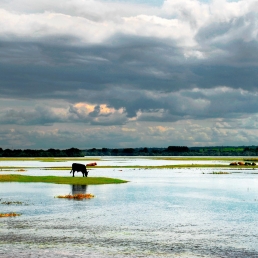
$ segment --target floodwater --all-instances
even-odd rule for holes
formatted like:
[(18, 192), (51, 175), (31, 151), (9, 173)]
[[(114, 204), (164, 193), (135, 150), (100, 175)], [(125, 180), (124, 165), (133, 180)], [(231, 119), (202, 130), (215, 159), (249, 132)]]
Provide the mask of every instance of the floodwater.
[[(0, 213), (13, 212), (21, 213), (21, 217), (5, 218), (0, 218), (0, 258), (15, 257), (139, 257), (258, 257), (258, 176), (256, 169), (226, 170), (232, 174), (211, 174), (215, 169), (99, 169), (89, 171), (89, 176), (99, 176), (112, 177), (129, 180), (129, 183), (115, 185), (81, 186), (34, 183), (0, 183)], [(26, 165), (31, 168), (21, 174), (35, 174), (70, 175), (68, 171), (59, 171), (41, 170), (46, 165), (39, 162)], [(114, 159), (98, 161), (99, 166), (109, 162), (140, 165), (154, 163), (148, 159), (132, 158)], [(94, 193), (95, 198), (81, 201), (54, 198), (55, 196), (78, 192)], [(23, 203), (7, 205), (2, 203), (8, 201), (16, 201)], [(170, 161), (159, 161), (155, 164), (171, 164)], [(12, 166), (23, 166), (12, 161)], [(50, 166), (62, 166), (59, 162)], [(76, 176), (83, 176), (77, 172)], [(1, 161), (0, 166), (5, 166)], [(13, 172), (3, 172), (0, 174)]]
[[(161, 157), (158, 159), (155, 159), (155, 157), (149, 157), (143, 156), (145, 157), (125, 156), (119, 156), (113, 157), (107, 156), (105, 157), (98, 156), (94, 157), (91, 157), (93, 163), (93, 161), (98, 163), (98, 165), (107, 166), (117, 165), (118, 166), (135, 166), (139, 165), (144, 166), (154, 166), (187, 164), (228, 164), (233, 161), (221, 160), (171, 160), (167, 160), (163, 157), (165, 159), (160, 159)], [(33, 160), (18, 160), (14, 162), (13, 160), (5, 160), (0, 162), (0, 166), (9, 166), (11, 167), (15, 166), (20, 167), (26, 166), (24, 167), (60, 167), (69, 166), (73, 163), (70, 161), (48, 162)], [(83, 161), (86, 163), (91, 163), (89, 159), (88, 161)], [(237, 161), (240, 157), (235, 157)], [(77, 160), (74, 162), (81, 162)], [(170, 156), (166, 158), (171, 158)], [(179, 157), (175, 157), (178, 159)]]

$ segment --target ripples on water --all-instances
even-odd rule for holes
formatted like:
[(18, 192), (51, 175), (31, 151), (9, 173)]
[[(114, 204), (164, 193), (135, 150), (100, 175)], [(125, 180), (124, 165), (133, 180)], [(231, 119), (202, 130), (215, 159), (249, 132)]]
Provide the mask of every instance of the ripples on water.
[[(91, 176), (107, 176), (130, 180), (128, 184), (93, 186), (87, 186), (80, 188), (67, 185), (62, 185), (35, 183), (26, 184), (14, 183), (1, 183), (0, 194), (1, 201), (21, 201), (24, 205), (6, 205), (0, 204), (0, 212), (21, 212), (23, 216), (12, 218), (0, 218), (0, 257), (139, 257), (258, 257), (257, 230), (258, 212), (258, 175), (243, 170), (239, 173), (235, 173), (227, 175), (212, 175), (210, 169), (175, 169), (167, 170), (147, 169), (125, 169), (121, 171), (114, 169), (98, 170), (89, 172)], [(72, 193), (72, 191), (81, 191), (97, 195), (94, 199), (78, 201), (54, 198), (55, 196)], [(56, 172), (51, 171), (52, 174), (62, 175), (70, 172)], [(33, 174), (41, 171), (33, 169)]]

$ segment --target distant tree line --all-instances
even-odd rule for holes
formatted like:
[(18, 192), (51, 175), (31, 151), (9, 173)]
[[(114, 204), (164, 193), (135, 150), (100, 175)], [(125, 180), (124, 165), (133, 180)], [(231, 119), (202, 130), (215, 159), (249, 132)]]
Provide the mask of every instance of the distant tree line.
[(218, 147), (198, 147), (176, 146), (169, 146), (166, 148), (146, 148), (148, 147), (140, 148), (128, 148), (112, 149), (104, 148), (98, 149), (94, 148), (85, 150), (83, 152), (85, 156), (258, 156), (258, 147), (250, 146), (252, 147), (229, 147), (231, 146), (225, 147), (226, 146)]
[(13, 150), (9, 149), (4, 149), (0, 148), (0, 157), (72, 157), (95, 156), (258, 156), (258, 147), (254, 146), (245, 146), (233, 147), (229, 146), (203, 147), (172, 146), (171, 146), (166, 147), (168, 148), (149, 148), (145, 147), (141, 148), (116, 148), (112, 149), (108, 148), (99, 148), (101, 149), (94, 148), (82, 150), (76, 148), (64, 149), (66, 150), (54, 149), (42, 150), (24, 149), (26, 150), (16, 149)]
[(72, 148), (63, 150), (55, 149), (41, 150), (43, 149), (38, 150), (28, 149), (23, 150), (19, 149), (13, 149), (15, 150), (8, 149), (2, 150), (4, 149), (0, 148), (0, 157), (82, 157), (84, 156), (83, 151), (80, 150), (76, 148)]

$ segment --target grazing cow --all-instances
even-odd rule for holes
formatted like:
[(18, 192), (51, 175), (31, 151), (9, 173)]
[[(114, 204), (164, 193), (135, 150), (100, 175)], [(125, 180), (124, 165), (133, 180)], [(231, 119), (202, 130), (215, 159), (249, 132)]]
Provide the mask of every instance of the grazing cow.
[(256, 162), (255, 164), (253, 161), (252, 166), (256, 166)]
[(88, 172), (85, 165), (84, 164), (74, 163), (72, 165), (72, 170), (69, 172), (72, 173), (73, 171), (73, 178), (74, 176), (74, 172), (82, 172), (83, 176), (84, 178), (84, 176), (87, 177), (88, 173)]
[(247, 166), (251, 166), (253, 164), (249, 162), (245, 162), (246, 167)]
[(238, 165), (245, 165), (245, 162), (238, 162)]
[(237, 162), (233, 162), (229, 164), (232, 166), (237, 166)]

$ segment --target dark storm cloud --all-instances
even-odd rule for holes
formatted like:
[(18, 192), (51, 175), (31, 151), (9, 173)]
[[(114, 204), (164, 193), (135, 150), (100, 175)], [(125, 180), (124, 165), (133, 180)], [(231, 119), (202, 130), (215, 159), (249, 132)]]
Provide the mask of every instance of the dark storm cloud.
[(36, 125), (51, 126), (56, 123), (72, 123), (74, 124), (79, 123), (83, 123), (91, 125), (103, 125), (107, 126), (112, 125), (120, 125), (125, 123), (127, 119), (125, 113), (121, 110), (117, 110), (111, 109), (105, 106), (95, 106), (94, 111), (90, 112), (83, 107), (79, 107), (70, 105), (70, 108), (58, 108), (58, 109), (41, 106), (38, 106), (34, 109), (24, 110), (26, 109), (9, 109), (0, 111), (0, 124), (5, 125)]
[[(1, 84), (0, 88), (3, 95), (7, 97), (16, 94), (19, 96), (53, 98), (66, 98), (70, 101), (81, 101), (76, 94), (77, 90), (86, 90), (101, 91), (105, 89), (111, 90), (115, 87), (128, 88), (139, 90), (160, 91), (171, 92), (194, 87), (205, 88), (210, 88), (222, 85), (229, 86), (233, 88), (255, 88), (257, 79), (257, 67), (234, 67), (213, 65), (209, 66), (202, 64), (201, 60), (199, 64), (189, 62), (184, 65), (177, 62), (179, 54), (174, 55), (175, 48), (172, 49), (161, 43), (158, 48), (156, 44), (148, 44), (147, 40), (145, 44), (128, 46), (126, 49), (116, 47), (62, 48), (43, 46), (34, 46), (41, 54), (46, 63), (39, 64), (32, 62), (24, 64), (2, 63), (0, 76)], [(30, 58), (29, 48), (30, 45), (24, 48), (28, 51), (24, 54)], [(175, 63), (170, 63), (172, 58), (175, 57)], [(100, 92), (98, 98), (104, 98)], [(169, 55), (165, 56), (164, 52)], [(151, 55), (154, 51), (155, 55)]]
[(36, 107), (35, 110), (30, 111), (22, 110), (18, 110), (10, 109), (6, 111), (0, 113), (0, 123), (3, 124), (8, 124), (27, 125), (50, 125), (57, 122), (65, 122), (65, 118), (64, 120), (59, 114), (59, 116), (54, 114), (50, 109), (43, 107)]
[[(159, 93), (151, 94), (147, 91), (139, 91), (137, 97), (131, 89), (121, 91), (118, 87), (117, 91), (111, 93), (120, 97), (121, 103), (118, 108), (114, 108), (115, 105), (111, 105), (115, 101), (112, 97), (108, 98), (110, 103), (109, 105), (95, 105), (89, 106), (82, 103), (60, 108), (52, 108), (39, 106), (34, 109), (25, 110), (15, 109), (8, 109), (0, 112), (0, 124), (33, 125), (52, 125), (55, 123), (71, 123), (75, 125), (80, 123), (84, 123), (90, 125), (103, 125), (107, 126), (114, 125), (121, 125), (130, 123), (130, 119), (134, 118), (138, 121), (169, 122), (173, 122), (181, 120), (194, 119), (220, 118), (229, 119), (233, 119), (246, 115), (244, 114), (255, 115), (258, 111), (258, 104), (257, 99), (258, 95), (242, 90), (236, 90), (226, 87), (219, 88), (206, 90), (197, 89), (193, 90), (185, 90), (175, 93)], [(93, 100), (98, 97), (95, 93), (91, 95)], [(109, 92), (102, 92), (108, 96)]]
[[(8, 97), (8, 93), (12, 96), (14, 94), (28, 96), (66, 98), (70, 101), (78, 101), (78, 96), (70, 93), (81, 89), (99, 91), (106, 89), (112, 90), (114, 86), (123, 88), (125, 87), (140, 90), (161, 91), (170, 92), (194, 87), (203, 88), (210, 88), (218, 86), (228, 86), (233, 88), (256, 89), (257, 68), (247, 64), (235, 66), (235, 63), (231, 66), (222, 64), (208, 64), (208, 60), (185, 60), (180, 50), (174, 46), (170, 46), (151, 38), (132, 38), (123, 36), (128, 41), (126, 45), (105, 46), (73, 47), (59, 47), (33, 43), (7, 44), (1, 48), (7, 62), (2, 61), (0, 77), (1, 83), (0, 89), (2, 94)], [(250, 42), (245, 44), (233, 42), (237, 53), (250, 46), (250, 53), (257, 53), (257, 44)], [(14, 48), (19, 49), (19, 56), (14, 52), (9, 50), (10, 45)], [(37, 53), (38, 59), (31, 54)], [(223, 63), (223, 56), (219, 61)], [(224, 57), (226, 63), (228, 58)]]

